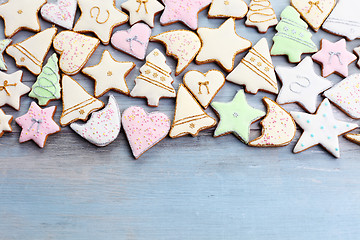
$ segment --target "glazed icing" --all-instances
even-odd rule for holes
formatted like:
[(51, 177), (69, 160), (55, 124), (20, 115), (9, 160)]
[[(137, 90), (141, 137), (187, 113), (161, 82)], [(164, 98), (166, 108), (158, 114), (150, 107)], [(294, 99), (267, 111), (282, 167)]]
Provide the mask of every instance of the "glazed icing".
[(7, 70), (7, 66), (4, 59), (3, 54), (6, 48), (11, 44), (12, 40), (10, 39), (2, 39), (4, 40), (0, 40), (0, 70), (4, 70), (5, 71)]
[(160, 4), (158, 0), (129, 0), (121, 4), (122, 9), (124, 9), (129, 12), (130, 17), (129, 21), (130, 25), (132, 25), (138, 22), (142, 21), (149, 25), (150, 27), (154, 27), (154, 19), (155, 15), (162, 11), (165, 7), (161, 4)]
[(225, 18), (232, 17), (238, 19), (240, 19), (244, 17), (248, 11), (248, 7), (245, 1), (241, 0), (213, 0), (213, 1), (210, 7), (208, 15), (209, 17), (218, 18)]
[(252, 0), (250, 3), (249, 7), (249, 11), (247, 14), (247, 19), (245, 23), (246, 26), (257, 27), (257, 28), (260, 33), (266, 33), (269, 27), (277, 25), (278, 22), (277, 17), (273, 8), (269, 0)]
[(12, 132), (11, 123), (13, 119), (13, 116), (9, 115), (6, 115), (2, 109), (0, 109), (0, 136), (1, 138), (5, 131), (6, 132)]

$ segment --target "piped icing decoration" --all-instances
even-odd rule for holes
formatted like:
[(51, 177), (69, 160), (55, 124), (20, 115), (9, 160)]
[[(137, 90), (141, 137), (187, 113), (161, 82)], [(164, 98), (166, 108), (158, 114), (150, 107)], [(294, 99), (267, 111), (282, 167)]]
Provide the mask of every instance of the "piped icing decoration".
[(331, 42), (323, 38), (321, 41), (321, 50), (312, 56), (313, 60), (317, 62), (322, 65), (322, 76), (327, 77), (333, 73), (337, 73), (341, 76), (346, 77), (348, 76), (348, 66), (357, 59), (355, 55), (350, 52), (346, 49), (346, 40), (342, 39), (334, 43)]
[(98, 39), (81, 34), (70, 31), (62, 31), (54, 38), (53, 45), (56, 52), (61, 55), (59, 62), (60, 69), (65, 73), (69, 75), (74, 75), (78, 73), (85, 65), (93, 53), (96, 49), (100, 42)]
[(304, 130), (294, 149), (294, 153), (298, 153), (306, 150), (316, 145), (320, 144), (329, 152), (334, 156), (338, 158), (340, 157), (340, 151), (338, 137), (343, 134), (353, 130), (359, 126), (356, 124), (335, 120), (333, 113), (329, 100), (325, 99), (320, 105), (315, 115), (308, 114), (301, 112), (291, 112), (292, 117), (293, 117), (298, 125)]
[(130, 25), (132, 25), (138, 22), (142, 21), (149, 25), (150, 27), (154, 27), (154, 17), (164, 9), (164, 5), (160, 4), (158, 0), (129, 0), (121, 4), (122, 9), (127, 11), (128, 12), (129, 12), (130, 17), (129, 21)]
[(202, 42), (202, 47), (199, 53), (196, 58), (196, 64), (202, 64), (210, 62), (216, 62), (225, 70), (229, 72), (233, 70), (235, 57), (238, 54), (245, 51), (251, 47), (252, 43), (248, 40), (239, 36), (236, 32), (235, 25), (235, 19), (229, 17), (220, 27), (215, 29), (209, 28), (199, 28), (197, 32)]
[(203, 10), (211, 4), (212, 0), (181, 0), (183, 1), (175, 0), (162, 0), (165, 6), (165, 8), (160, 20), (161, 25), (168, 25), (179, 21), (183, 23), (191, 29), (195, 31), (198, 27), (198, 16), (199, 12)]
[(171, 122), (169, 118), (163, 113), (159, 112), (155, 112), (148, 114), (144, 109), (140, 107), (135, 106), (129, 108), (125, 110), (122, 116), (122, 121), (123, 127), (130, 145), (133, 154), (136, 160), (143, 154), (158, 143), (167, 136), (169, 131)]
[(354, 134), (348, 133), (350, 134), (346, 134), (345, 137), (347, 139), (352, 142), (360, 145), (360, 134)]
[(240, 19), (244, 17), (248, 11), (248, 7), (245, 1), (241, 0), (213, 0), (209, 10), (208, 15), (211, 18), (227, 18), (231, 17), (233, 18)]
[(190, 134), (194, 137), (198, 135), (200, 131), (216, 126), (216, 120), (208, 115), (202, 108), (193, 96), (189, 92), (184, 85), (180, 84), (178, 90), (175, 109), (174, 120), (169, 135), (171, 138), (175, 138), (184, 136)]
[(77, 0), (57, 0), (57, 2), (49, 3), (51, 2), (49, 2), (42, 6), (41, 11), (41, 16), (47, 21), (51, 23), (53, 23), (66, 29), (70, 30), (73, 28), (77, 6)]
[(278, 93), (278, 86), (274, 68), (270, 54), (269, 49), (268, 43), (266, 38), (262, 38), (249, 52), (241, 61), (239, 64), (226, 78), (229, 81), (241, 85), (245, 85), (245, 91), (249, 93), (256, 94), (260, 90), (276, 94)]
[(274, 44), (271, 50), (271, 55), (287, 55), (290, 63), (297, 63), (301, 61), (301, 55), (304, 53), (313, 53), (318, 51), (318, 49), (314, 42), (311, 40), (312, 36), (311, 32), (308, 29), (308, 25), (304, 21), (300, 19), (300, 15), (293, 7), (289, 6), (282, 11), (281, 16), (281, 21), (277, 24), (276, 29), (278, 33), (273, 37)]
[(346, 114), (355, 119), (360, 119), (360, 74), (353, 74), (340, 82), (330, 89), (324, 92), (324, 96), (328, 98), (332, 102), (346, 113)]
[(73, 79), (67, 75), (63, 75), (62, 80), (62, 91), (63, 111), (60, 119), (60, 123), (62, 126), (66, 126), (80, 119), (85, 121), (91, 113), (103, 107), (105, 103), (95, 98), (88, 93)]
[(0, 139), (3, 136), (4, 132), (12, 132), (11, 123), (13, 119), (13, 116), (9, 115), (6, 115), (2, 109), (0, 109)]
[(83, 124), (77, 123), (72, 123), (69, 127), (82, 137), (87, 140), (91, 143), (99, 147), (104, 147), (110, 144), (115, 141), (118, 136), (120, 132), (121, 124), (121, 116), (119, 108), (117, 103), (113, 95), (109, 95), (109, 100), (107, 106), (103, 109), (97, 112), (92, 113), (90, 118), (87, 122)]
[(273, 8), (269, 0), (252, 0), (250, 3), (249, 7), (249, 11), (247, 14), (247, 19), (245, 23), (246, 26), (252, 27), (256, 27), (260, 33), (266, 33), (269, 27), (275, 26), (278, 22), (277, 17)]
[(6, 104), (12, 107), (16, 110), (20, 110), (20, 100), (21, 96), (27, 94), (30, 90), (30, 88), (22, 83), (22, 79), (23, 73), (20, 69), (16, 72), (11, 74), (7, 74), (2, 72), (0, 72), (0, 107), (6, 105)]
[(155, 41), (163, 43), (166, 47), (167, 52), (166, 54), (170, 56), (174, 56), (178, 61), (175, 74), (176, 76), (183, 72), (187, 67), (193, 60), (199, 52), (201, 46), (201, 42), (198, 36), (194, 33), (190, 31), (184, 30), (174, 30), (172, 31), (164, 32), (155, 36), (151, 37), (151, 41)]
[(102, 96), (110, 90), (114, 90), (127, 95), (130, 91), (129, 90), (125, 79), (126, 77), (136, 65), (132, 62), (121, 62), (117, 61), (113, 58), (108, 50), (105, 50), (100, 61), (97, 65), (84, 68), (81, 72), (95, 80), (95, 87), (94, 94), (97, 99)]
[(116, 8), (115, 4), (115, 0), (78, 0), (79, 7), (81, 11), (81, 15), (79, 19), (76, 23), (73, 30), (77, 32), (93, 32), (101, 41), (104, 45), (108, 45), (110, 41), (110, 38), (114, 28), (127, 22), (128, 20), (128, 16), (117, 8)]
[(141, 60), (145, 59), (146, 52), (151, 34), (151, 28), (147, 25), (143, 23), (138, 23), (134, 25), (129, 29), (115, 32), (111, 39), (111, 43), (113, 47), (130, 55)]
[(22, 116), (15, 119), (16, 122), (22, 129), (19, 140), (20, 143), (23, 143), (32, 140), (41, 148), (44, 147), (48, 137), (50, 135), (60, 132), (61, 129), (56, 123), (53, 119), (53, 117), (56, 111), (56, 106), (49, 107), (42, 110), (35, 102), (32, 102), (28, 111), (26, 114)]
[(263, 117), (266, 113), (262, 111), (249, 106), (246, 100), (245, 94), (243, 90), (239, 90), (232, 101), (227, 103), (217, 102), (213, 102), (211, 105), (215, 112), (216, 112), (220, 119), (219, 123), (214, 133), (214, 137), (218, 137), (226, 135), (232, 133), (247, 145), (249, 141), (250, 132), (250, 128), (251, 124)]
[(215, 70), (211, 70), (206, 73), (204, 73), (194, 70), (188, 72), (184, 75), (183, 82), (184, 84), (195, 97), (199, 102), (205, 109), (209, 106), (211, 102), (216, 95), (225, 84), (225, 78), (222, 72)]
[(40, 106), (46, 106), (52, 100), (56, 100), (61, 98), (60, 74), (59, 73), (58, 58), (55, 52), (49, 59), (47, 63), (43, 68), (41, 74), (37, 77), (37, 81), (34, 84), (30, 93), (29, 92), (29, 97), (37, 99)]
[(267, 114), (263, 121), (261, 121), (262, 129), (262, 135), (249, 143), (249, 146), (258, 147), (282, 147), (288, 145), (292, 141), (295, 136), (296, 130), (296, 125), (293, 119), (290, 114), (277, 104), (277, 103), (266, 97), (262, 98), (264, 103), (267, 107)]
[(140, 69), (140, 74), (135, 80), (135, 85), (132, 91), (131, 90), (130, 96), (134, 97), (147, 98), (147, 102), (149, 106), (158, 107), (160, 98), (172, 98), (176, 97), (176, 92), (172, 85), (174, 80), (171, 76), (171, 69), (166, 63), (166, 58), (158, 49), (154, 49), (146, 58), (146, 63)]
[(314, 64), (311, 57), (307, 57), (302, 61), (295, 67), (276, 67), (276, 71), (282, 83), (282, 87), (277, 98), (277, 103), (282, 104), (292, 103), (296, 102), (310, 113), (314, 113), (317, 107), (318, 95), (328, 89), (333, 85), (332, 82), (316, 74), (314, 68)]
[(10, 39), (2, 39), (4, 40), (0, 40), (0, 70), (6, 71), (7, 70), (7, 66), (4, 59), (3, 54), (6, 48), (11, 44), (12, 40)]
[(53, 40), (58, 30), (54, 27), (47, 29), (28, 38), (23, 41), (16, 44), (10, 46), (6, 49), (6, 53), (13, 57), (16, 61), (16, 65), (20, 67), (23, 66), (27, 68), (31, 72), (35, 75), (39, 75), (41, 71), (44, 60), (51, 46)]
[(39, 22), (38, 13), (42, 5), (46, 3), (46, 0), (33, 0), (29, 1), (23, 0), (22, 1), (16, 0), (8, 0), (7, 2), (0, 5), (0, 17), (3, 18), (5, 26), (5, 37), (10, 38), (13, 36), (19, 31), (23, 29), (32, 30), (30, 31), (38, 32), (42, 29)]

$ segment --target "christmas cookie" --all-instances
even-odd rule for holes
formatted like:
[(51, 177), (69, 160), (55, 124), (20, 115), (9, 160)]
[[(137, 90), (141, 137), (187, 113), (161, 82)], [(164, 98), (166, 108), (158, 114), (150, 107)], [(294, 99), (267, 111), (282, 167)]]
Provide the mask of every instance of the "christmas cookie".
[(20, 100), (21, 96), (27, 94), (30, 90), (30, 88), (22, 83), (22, 80), (23, 72), (20, 70), (16, 72), (11, 74), (6, 74), (2, 72), (0, 72), (0, 107), (5, 105), (6, 104), (12, 107), (16, 110), (20, 110)]
[(341, 76), (346, 77), (348, 76), (348, 66), (357, 59), (355, 55), (350, 52), (346, 50), (346, 43), (345, 39), (338, 40), (335, 44), (325, 39), (321, 39), (321, 47), (320, 51), (313, 55), (312, 57), (314, 61), (322, 65), (322, 76), (327, 77), (333, 73), (337, 73)]
[(6, 132), (12, 132), (11, 123), (13, 119), (13, 116), (9, 115), (6, 115), (2, 109), (0, 109), (0, 137), (2, 137), (5, 131)]
[(42, 18), (49, 22), (70, 30), (73, 28), (74, 21), (77, 8), (77, 0), (57, 0), (57, 2), (51, 3), (49, 2), (44, 5), (41, 9), (41, 14)]
[(300, 15), (293, 7), (289, 6), (281, 13), (281, 21), (277, 24), (276, 29), (278, 33), (273, 37), (274, 44), (271, 50), (271, 55), (287, 55), (290, 63), (297, 63), (301, 61), (301, 55), (304, 53), (313, 53), (318, 51), (317, 47), (311, 39), (312, 35), (308, 29), (308, 25), (304, 21), (300, 19)]
[(346, 133), (345, 138), (352, 142), (360, 145), (360, 134), (347, 134)]
[(24, 66), (31, 72), (35, 75), (39, 75), (41, 71), (43, 62), (51, 46), (53, 40), (58, 30), (54, 27), (45, 30), (37, 34), (30, 37), (23, 41), (16, 44), (10, 46), (6, 49), (6, 53), (14, 58), (18, 67)]
[(216, 126), (216, 120), (208, 115), (197, 102), (194, 98), (185, 87), (184, 85), (180, 84), (178, 90), (175, 109), (174, 120), (169, 135), (171, 138), (175, 138), (183, 136), (190, 134), (194, 137), (198, 135), (200, 131)]
[(249, 106), (246, 100), (245, 94), (243, 90), (239, 90), (238, 92), (232, 101), (227, 103), (213, 102), (211, 105), (219, 117), (220, 121), (214, 133), (214, 137), (218, 137), (226, 135), (232, 133), (236, 136), (243, 142), (247, 145), (249, 141), (250, 129), (251, 124), (263, 117), (266, 113), (262, 111)]
[(138, 23), (134, 25), (129, 29), (115, 32), (111, 39), (111, 43), (114, 48), (126, 53), (139, 59), (142, 60), (145, 58), (146, 52), (151, 34), (151, 28), (147, 25), (143, 23)]
[(8, 0), (7, 2), (0, 5), (0, 17), (4, 19), (5, 27), (5, 37), (10, 38), (13, 36), (19, 31), (23, 29), (31, 30), (32, 31), (39, 32), (41, 29), (38, 17), (38, 13), (42, 5), (46, 3), (46, 0), (30, 0), (32, 1), (24, 0)]
[(169, 131), (171, 122), (169, 118), (164, 114), (160, 112), (155, 112), (148, 114), (143, 108), (134, 106), (129, 108), (125, 110), (122, 116), (122, 121), (123, 127), (127, 137), (135, 159), (137, 159), (143, 154), (158, 143), (167, 136)]
[(297, 103), (309, 112), (313, 114), (316, 110), (317, 106), (318, 95), (330, 88), (333, 84), (328, 80), (316, 74), (314, 68), (314, 64), (311, 57), (307, 57), (295, 67), (276, 67), (276, 71), (283, 85), (280, 91), (276, 101), (280, 104)]
[(360, 46), (358, 47), (353, 50), (355, 54), (356, 54), (359, 59), (357, 62), (357, 65), (360, 69)]
[(119, 108), (117, 103), (114, 97), (110, 94), (108, 103), (106, 107), (100, 111), (92, 113), (90, 119), (84, 124), (76, 123), (72, 123), (69, 128), (73, 129), (79, 135), (87, 140), (91, 143), (99, 147), (104, 147), (115, 141), (118, 136), (120, 132), (121, 124), (121, 116)]
[(293, 117), (298, 125), (304, 130), (294, 149), (294, 153), (298, 153), (306, 150), (318, 144), (322, 145), (325, 149), (338, 158), (340, 157), (340, 151), (338, 137), (343, 134), (353, 130), (359, 125), (346, 122), (336, 120), (333, 115), (332, 109), (329, 100), (325, 99), (320, 105), (315, 115), (308, 114), (301, 112), (291, 112), (292, 117)]
[(282, 147), (288, 145), (292, 141), (295, 136), (296, 130), (296, 125), (293, 119), (290, 114), (277, 104), (277, 103), (266, 97), (262, 98), (264, 103), (267, 107), (267, 114), (263, 121), (261, 121), (262, 129), (262, 135), (249, 143), (249, 146), (258, 147)]
[(74, 31), (79, 32), (93, 32), (101, 41), (105, 45), (109, 45), (111, 35), (114, 28), (127, 22), (128, 20), (128, 16), (120, 10), (116, 8), (115, 4), (115, 0), (78, 0), (79, 7), (81, 11), (81, 15), (79, 19), (76, 23), (74, 27)]
[(60, 73), (59, 75), (58, 58), (55, 52), (49, 59), (47, 63), (43, 68), (41, 74), (37, 77), (37, 81), (34, 84), (30, 93), (29, 92), (29, 97), (33, 98), (38, 99), (38, 104), (41, 106), (46, 106), (52, 100), (57, 100), (61, 98)]
[(278, 22), (277, 17), (273, 8), (269, 0), (252, 0), (250, 3), (249, 7), (249, 11), (247, 14), (247, 19), (245, 23), (246, 26), (251, 27), (256, 27), (260, 33), (266, 33), (269, 27), (275, 26)]
[(206, 109), (219, 91), (225, 84), (225, 78), (222, 72), (215, 70), (211, 70), (206, 73), (205, 74), (195, 70), (187, 72), (184, 76), (183, 81), (184, 84), (190, 91), (204, 108)]
[(128, 12), (129, 12), (130, 17), (129, 21), (130, 25), (132, 25), (138, 22), (142, 21), (149, 25), (150, 27), (154, 27), (154, 17), (164, 9), (164, 5), (160, 4), (158, 0), (129, 0), (121, 4), (122, 9), (127, 11)]
[(164, 32), (158, 35), (151, 37), (151, 41), (155, 41), (163, 43), (166, 47), (167, 51), (167, 55), (175, 57), (178, 61), (175, 76), (179, 75), (193, 60), (199, 51), (201, 46), (201, 42), (198, 36), (194, 33), (190, 31), (184, 30), (174, 30), (172, 31)]
[(59, 63), (61, 70), (65, 73), (69, 75), (74, 75), (78, 73), (85, 65), (90, 57), (96, 49), (100, 42), (98, 39), (81, 34), (70, 31), (62, 31), (54, 38), (53, 45), (56, 52), (61, 55)]
[(240, 19), (244, 17), (248, 11), (248, 7), (245, 1), (241, 0), (213, 0), (208, 13), (209, 18), (227, 18), (231, 17), (236, 19)]
[(7, 70), (7, 66), (4, 59), (3, 54), (6, 48), (11, 44), (12, 40), (10, 39), (2, 39), (4, 40), (0, 40), (0, 70), (4, 70), (5, 71)]
[(211, 62), (216, 62), (225, 70), (229, 72), (233, 70), (235, 57), (237, 54), (245, 51), (251, 47), (252, 43), (248, 40), (241, 37), (236, 33), (235, 26), (235, 19), (231, 18), (223, 23), (220, 27), (216, 29), (206, 28), (199, 28), (197, 31), (199, 35), (202, 42), (202, 46), (200, 51), (196, 58), (196, 64), (203, 64)]
[(172, 85), (174, 80), (171, 76), (171, 69), (166, 63), (166, 58), (158, 49), (154, 49), (146, 58), (146, 63), (140, 69), (141, 74), (135, 79), (135, 86), (131, 92), (129, 96), (136, 97), (147, 98), (148, 105), (154, 107), (158, 107), (160, 98), (173, 98), (176, 96), (176, 92)]
[(80, 119), (85, 121), (91, 113), (103, 107), (105, 103), (95, 98), (88, 93), (73, 79), (67, 75), (63, 75), (62, 80), (62, 93), (63, 109), (62, 114), (60, 120), (60, 125), (65, 126)]
[(88, 76), (95, 80), (95, 87), (94, 94), (97, 99), (102, 96), (109, 91), (112, 90), (125, 94), (129, 94), (129, 90), (125, 79), (126, 77), (136, 65), (132, 62), (121, 62), (117, 61), (113, 58), (108, 50), (105, 50), (100, 61), (98, 65), (87, 67), (82, 70), (83, 73)]
[(229, 81), (241, 85), (245, 85), (245, 91), (249, 93), (256, 94), (260, 90), (276, 94), (278, 93), (278, 89), (277, 80), (275, 73), (274, 67), (272, 61), (269, 51), (269, 47), (266, 38), (262, 38), (249, 52), (241, 61), (240, 64), (225, 78)]

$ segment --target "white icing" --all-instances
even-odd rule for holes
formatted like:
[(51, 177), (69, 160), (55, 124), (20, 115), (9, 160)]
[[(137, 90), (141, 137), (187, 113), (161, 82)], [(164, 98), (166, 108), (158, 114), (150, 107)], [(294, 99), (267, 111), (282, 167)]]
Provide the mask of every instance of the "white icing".
[(11, 44), (12, 40), (10, 39), (2, 39), (4, 40), (0, 40), (0, 70), (4, 70), (5, 71), (7, 70), (7, 66), (4, 59), (3, 54), (6, 48)]
[(76, 12), (77, 8), (77, 0), (57, 0), (57, 2), (44, 4), (41, 10), (41, 15), (45, 20), (58, 25), (66, 29), (72, 30), (73, 26)]
[(360, 144), (360, 134), (346, 134), (345, 137), (349, 140), (358, 144)]
[(225, 18), (229, 17), (233, 17), (239, 19), (244, 17), (248, 11), (248, 7), (246, 3), (242, 0), (213, 0), (211, 7), (210, 5), (209, 14), (208, 12), (209, 17), (216, 17), (214, 18), (221, 17)]
[(161, 12), (164, 8), (165, 7), (156, 0), (146, 0), (148, 1), (140, 0), (129, 0), (121, 4), (121, 7), (129, 12), (130, 17), (129, 21), (130, 25), (132, 25), (138, 22), (142, 21), (149, 25), (150, 27), (154, 27), (154, 17), (157, 13)]
[(10, 115), (6, 115), (2, 109), (0, 109), (0, 137), (2, 136), (4, 132), (11, 132), (12, 130), (11, 126), (11, 122), (13, 118), (14, 117)]
[(268, 28), (272, 26), (275, 26), (278, 22), (275, 12), (269, 0), (252, 0), (250, 3), (249, 7), (249, 11), (247, 14), (247, 19), (245, 23), (246, 26), (257, 27), (258, 31), (262, 33), (263, 33), (267, 32)]

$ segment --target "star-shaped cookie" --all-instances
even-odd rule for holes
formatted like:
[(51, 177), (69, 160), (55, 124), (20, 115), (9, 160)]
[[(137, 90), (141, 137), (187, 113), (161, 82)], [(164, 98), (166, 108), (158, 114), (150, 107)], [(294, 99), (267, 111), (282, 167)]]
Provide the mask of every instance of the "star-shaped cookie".
[(225, 70), (229, 72), (233, 70), (235, 57), (237, 54), (242, 52), (250, 48), (252, 44), (250, 41), (241, 37), (236, 33), (235, 26), (235, 21), (232, 17), (223, 23), (220, 27), (215, 29), (207, 28), (200, 28), (196, 31), (201, 39), (203, 45), (199, 53), (196, 58), (196, 64), (202, 64), (210, 62), (215, 62), (219, 63), (221, 67)]
[(9, 38), (13, 37), (19, 30), (26, 29), (37, 32), (41, 30), (41, 29), (38, 17), (38, 11), (40, 10), (41, 6), (45, 4), (47, 0), (7, 0), (9, 1), (0, 5), (0, 17), (4, 18), (5, 26), (5, 36)]
[(136, 65), (132, 62), (121, 62), (117, 61), (113, 58), (108, 50), (104, 50), (101, 60), (98, 65), (93, 66), (84, 68), (82, 72), (95, 80), (95, 89), (94, 94), (96, 98), (99, 98), (110, 90), (114, 90), (125, 94), (129, 94), (129, 90), (125, 79), (126, 77)]
[(309, 112), (313, 113), (316, 111), (318, 95), (328, 89), (333, 85), (330, 81), (322, 77), (317, 75), (314, 70), (314, 64), (311, 57), (307, 57), (302, 61), (295, 67), (276, 67), (276, 71), (283, 85), (280, 91), (276, 101), (280, 104), (294, 103), (296, 102)]
[(48, 136), (55, 133), (59, 132), (61, 130), (60, 128), (53, 119), (53, 117), (56, 111), (56, 106), (49, 107), (42, 110), (35, 102), (32, 102), (28, 111), (25, 115), (24, 115), (15, 119), (16, 122), (22, 129), (19, 140), (20, 144), (27, 141), (32, 140), (40, 147), (43, 148), (45, 145)]
[(6, 48), (11, 44), (12, 40), (10, 39), (4, 39), (0, 41), (0, 69), (5, 71), (7, 70), (7, 66), (4, 59), (3, 54)]
[(6, 115), (2, 109), (0, 109), (0, 136), (1, 138), (5, 131), (6, 132), (12, 132), (11, 123), (13, 119), (13, 116), (9, 115)]
[(21, 81), (22, 81), (23, 72), (20, 70), (16, 72), (11, 74), (6, 74), (2, 72), (0, 72), (0, 106), (4, 106), (6, 104), (12, 107), (17, 110), (21, 109), (20, 108), (20, 99), (22, 95), (26, 94), (31, 90), (28, 86), (24, 85)]
[(124, 24), (128, 21), (128, 16), (120, 10), (116, 8), (115, 4), (115, 0), (77, 0), (81, 11), (81, 15), (74, 27), (74, 31), (79, 32), (93, 32), (101, 41), (105, 45), (109, 45), (111, 35), (114, 27)]
[(154, 27), (154, 19), (155, 15), (156, 15), (164, 9), (164, 6), (157, 1), (159, 0), (129, 0), (121, 4), (122, 9), (127, 10), (125, 11), (129, 12), (130, 17), (129, 21), (130, 25), (132, 25), (138, 22), (142, 21), (149, 25), (150, 27)]
[(313, 55), (312, 57), (314, 61), (322, 65), (322, 76), (327, 77), (333, 73), (337, 73), (341, 76), (346, 77), (348, 76), (348, 66), (357, 59), (355, 55), (350, 52), (346, 49), (346, 40), (342, 39), (334, 43), (331, 42), (325, 39), (321, 39), (321, 47), (320, 51)]
[(319, 144), (323, 146), (325, 149), (338, 158), (340, 157), (340, 153), (338, 137), (339, 136), (352, 130), (358, 127), (358, 125), (346, 122), (336, 120), (333, 115), (332, 109), (329, 100), (325, 99), (320, 105), (315, 115), (313, 115), (301, 112), (290, 112), (296, 122), (304, 131), (297, 143), (294, 149), (294, 153), (298, 153), (307, 150), (307, 149)]
[(245, 94), (243, 90), (239, 90), (238, 92), (232, 101), (228, 103), (214, 102), (211, 105), (217, 114), (220, 118), (220, 121), (214, 133), (214, 137), (218, 137), (232, 133), (236, 135), (240, 140), (247, 144), (249, 143), (250, 128), (251, 124), (264, 116), (265, 112), (262, 111), (249, 106), (246, 100)]

